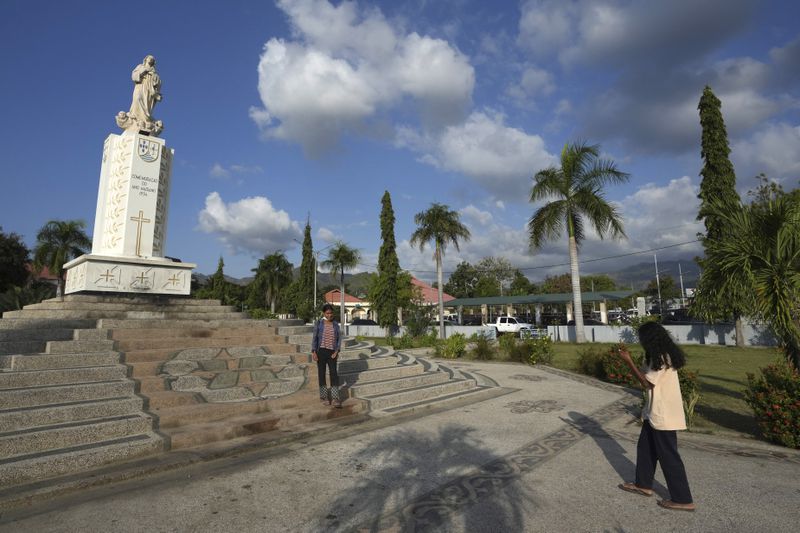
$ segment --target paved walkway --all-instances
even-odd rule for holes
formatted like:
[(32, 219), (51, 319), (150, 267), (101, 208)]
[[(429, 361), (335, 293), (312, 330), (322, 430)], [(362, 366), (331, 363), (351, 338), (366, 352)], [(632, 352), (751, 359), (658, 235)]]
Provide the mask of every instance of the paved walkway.
[(656, 506), (656, 498), (668, 496), (659, 471), (656, 497), (648, 498), (622, 492), (616, 485), (633, 478), (638, 430), (633, 414), (638, 410), (638, 398), (616, 387), (551, 369), (510, 364), (463, 362), (457, 366), (490, 377), (508, 389), (508, 394), (484, 402), (390, 424), (386, 419), (348, 427), (303, 441), (199, 464), (187, 468), (94, 489), (5, 513), (0, 519), (0, 531), (462, 531), (466, 532), (529, 531), (625, 531), (784, 532), (796, 529), (800, 519), (800, 453), (748, 440), (734, 440), (682, 433), (678, 441), (698, 508), (694, 514), (664, 510)]

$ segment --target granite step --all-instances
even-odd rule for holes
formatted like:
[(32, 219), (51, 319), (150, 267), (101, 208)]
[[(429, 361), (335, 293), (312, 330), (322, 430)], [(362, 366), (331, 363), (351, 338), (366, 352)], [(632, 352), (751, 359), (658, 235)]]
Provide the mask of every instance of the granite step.
[(52, 354), (71, 354), (91, 352), (105, 352), (110, 350), (114, 350), (114, 341), (109, 339), (87, 339), (82, 340), (48, 341), (45, 349), (45, 353)]
[(381, 380), (375, 380), (368, 383), (355, 383), (350, 388), (350, 396), (358, 398), (367, 398), (373, 396), (385, 394), (395, 391), (405, 390), (427, 385), (440, 384), (449, 381), (449, 375), (444, 372), (428, 372), (410, 376), (406, 376)]
[(223, 328), (235, 328), (239, 329), (250, 328), (260, 328), (271, 327), (267, 321), (238, 318), (220, 319), (202, 319), (202, 317), (194, 317), (185, 319), (128, 319), (104, 318), (97, 320), (97, 327), (117, 331), (129, 329), (140, 330), (144, 329), (173, 330), (193, 329), (208, 330)]
[(64, 328), (50, 328), (44, 327), (34, 329), (30, 328), (22, 329), (0, 329), (0, 343), (11, 341), (39, 341), (62, 340), (71, 340), (74, 336), (74, 329)]
[(162, 413), (167, 412), (171, 409), (181, 406), (187, 406), (205, 402), (200, 395), (192, 392), (182, 392), (162, 389), (158, 390), (142, 391), (141, 394), (146, 398), (147, 410), (155, 414), (160, 417)]
[(95, 319), (159, 319), (230, 320), (247, 317), (244, 313), (234, 312), (205, 312), (201, 313), (162, 311), (137, 311), (133, 310), (119, 311), (84, 310), (49, 310), (23, 309), (23, 310), (4, 312), (4, 318), (42, 318), (57, 319), (72, 318)]
[(55, 452), (48, 452), (33, 454), (12, 459), (0, 459), (0, 486), (7, 487), (89, 470), (108, 464), (156, 454), (165, 450), (165, 440), (160, 436), (151, 432), (150, 433), (62, 449)]
[(367, 397), (361, 399), (369, 400), (370, 410), (375, 411), (384, 410), (402, 405), (436, 398), (437, 397), (459, 392), (476, 387), (476, 381), (469, 379), (458, 379), (430, 385), (423, 385), (399, 391), (393, 391), (374, 395)]
[(46, 350), (47, 344), (47, 340), (32, 340), (8, 341), (0, 341), (0, 355), (27, 354), (35, 354), (42, 353)]
[(169, 329), (161, 328), (146, 328), (116, 329), (112, 331), (110, 338), (119, 341), (123, 341), (158, 338), (163, 339), (210, 338), (241, 336), (264, 335), (277, 336), (284, 341), (287, 336), (276, 333), (279, 328), (262, 325), (261, 327), (249, 326), (245, 327), (223, 326), (212, 328), (203, 327), (191, 328), (174, 327)]
[(45, 300), (42, 302), (55, 303), (73, 303), (77, 302), (92, 303), (123, 303), (130, 306), (142, 304), (156, 304), (165, 306), (174, 305), (221, 306), (220, 300), (214, 299), (197, 299), (190, 297), (181, 297), (154, 295), (132, 295), (110, 294), (71, 294), (63, 296), (63, 299), (57, 297)]
[(191, 348), (217, 348), (248, 346), (264, 346), (275, 347), (276, 345), (288, 347), (284, 337), (259, 333), (244, 335), (234, 333), (228, 336), (198, 337), (186, 337), (182, 338), (166, 337), (155, 337), (113, 341), (116, 349), (124, 352), (151, 349), (168, 349), (181, 350)]
[(18, 409), (0, 410), (0, 432), (10, 428), (17, 430), (22, 430), (34, 427), (98, 418), (104, 418), (138, 413), (142, 412), (143, 399), (136, 396), (126, 396), (128, 397), (106, 398), (92, 400), (67, 402), (60, 404), (53, 404), (45, 406), (29, 407)]
[(81, 384), (93, 382), (104, 382), (126, 378), (128, 370), (125, 365), (117, 364), (109, 366), (36, 370), (5, 372), (0, 373), (0, 390), (17, 389), (21, 388), (73, 384)]
[(4, 316), (0, 323), (0, 330), (20, 330), (29, 329), (36, 330), (59, 329), (68, 329), (91, 328), (95, 327), (97, 321), (90, 319), (64, 319), (10, 318)]
[(120, 364), (120, 357), (119, 353), (112, 351), (81, 354), (62, 354), (56, 355), (44, 354), (0, 356), (0, 369), (6, 369), (14, 371), (21, 371), (75, 368), (94, 366), (108, 366)]
[(370, 415), (377, 418), (381, 417), (422, 412), (433, 409), (449, 409), (465, 405), (470, 405), (514, 392), (514, 389), (500, 388), (502, 387), (477, 386), (448, 394), (398, 405), (382, 410), (374, 410), (370, 412)]
[(0, 405), (7, 409), (53, 405), (68, 402), (127, 396), (133, 396), (136, 383), (131, 380), (126, 379), (122, 380), (104, 381), (90, 383), (84, 383), (23, 388), (0, 390)]
[(290, 409), (284, 409), (280, 411), (238, 416), (213, 422), (188, 425), (175, 428), (164, 429), (163, 431), (170, 439), (172, 450), (184, 449), (224, 440), (270, 432), (290, 431), (294, 427), (310, 423), (348, 416), (362, 412), (364, 408), (364, 403), (357, 401), (349, 401), (340, 409), (321, 406), (317, 403), (307, 406)]
[(138, 414), (122, 415), (110, 418), (94, 419), (67, 422), (59, 424), (4, 433), (0, 433), (0, 457), (10, 458), (95, 443), (95, 442), (111, 440), (150, 432), (153, 428), (153, 421), (151, 417)]
[(346, 383), (349, 385), (360, 383), (392, 379), (420, 374), (424, 372), (422, 365), (416, 364), (410, 365), (398, 365), (390, 367), (367, 370), (355, 372), (339, 372), (339, 376), (342, 383)]
[(162, 408), (158, 413), (160, 430), (164, 430), (181, 426), (191, 423), (205, 423), (228, 419), (234, 416), (265, 413), (270, 411), (270, 400), (258, 400), (256, 401), (229, 403), (198, 403), (174, 406), (170, 408)]
[(188, 305), (183, 303), (179, 304), (162, 305), (150, 303), (140, 303), (136, 304), (122, 303), (94, 302), (78, 302), (66, 301), (62, 302), (44, 301), (40, 303), (28, 305), (23, 308), (26, 310), (55, 310), (84, 311), (133, 311), (140, 312), (144, 311), (157, 312), (163, 312), (167, 311), (174, 312), (204, 313), (209, 312), (216, 313), (236, 311), (236, 306), (210, 305)]
[(138, 386), (138, 392), (146, 396), (153, 392), (158, 392), (170, 390), (169, 386), (165, 377), (157, 376), (142, 376), (134, 378)]
[(379, 368), (383, 368), (396, 366), (398, 363), (398, 358), (394, 356), (387, 356), (385, 357), (373, 357), (365, 359), (357, 359), (341, 361), (338, 366), (339, 373), (350, 373)]

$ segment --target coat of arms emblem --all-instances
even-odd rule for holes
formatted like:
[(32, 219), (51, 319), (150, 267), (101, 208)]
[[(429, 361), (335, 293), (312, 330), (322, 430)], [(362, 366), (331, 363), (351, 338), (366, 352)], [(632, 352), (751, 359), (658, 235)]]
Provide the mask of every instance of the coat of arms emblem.
[(159, 150), (160, 146), (157, 142), (144, 139), (140, 139), (138, 145), (138, 154), (143, 161), (148, 162), (152, 162), (159, 158)]

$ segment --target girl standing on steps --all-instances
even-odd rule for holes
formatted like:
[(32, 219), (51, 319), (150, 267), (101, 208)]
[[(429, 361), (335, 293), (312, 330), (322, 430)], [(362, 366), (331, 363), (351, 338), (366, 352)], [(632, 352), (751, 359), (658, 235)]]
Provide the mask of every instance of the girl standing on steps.
[(674, 342), (664, 327), (656, 322), (642, 324), (638, 331), (640, 342), (645, 351), (643, 371), (636, 367), (629, 352), (620, 349), (619, 355), (628, 364), (646, 392), (646, 403), (642, 414), (643, 424), (637, 446), (636, 482), (627, 482), (618, 486), (623, 490), (645, 496), (651, 496), (656, 464), (660, 463), (670, 495), (670, 499), (657, 501), (659, 506), (671, 510), (694, 511), (696, 507), (693, 502), (683, 462), (677, 450), (677, 430), (686, 430), (686, 425), (678, 374), (677, 370), (685, 365), (685, 357), (682, 351)]
[[(323, 405), (331, 405), (340, 409), (342, 405), (339, 388), (339, 379), (337, 369), (338, 356), (341, 342), (341, 338), (339, 324), (333, 319), (333, 305), (325, 304), (322, 309), (323, 318), (316, 322), (312, 342), (312, 358), (317, 363), (318, 371), (320, 399)], [(330, 371), (330, 390), (326, 385), (326, 366)]]

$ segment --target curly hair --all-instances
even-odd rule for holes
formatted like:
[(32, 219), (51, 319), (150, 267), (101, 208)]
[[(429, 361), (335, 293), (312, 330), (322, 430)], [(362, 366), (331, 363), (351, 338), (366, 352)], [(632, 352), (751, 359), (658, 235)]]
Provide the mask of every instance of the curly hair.
[(333, 311), (334, 309), (333, 305), (328, 303), (327, 303), (323, 305), (322, 310), (323, 313), (329, 310)]
[(648, 322), (639, 326), (638, 333), (640, 343), (645, 351), (645, 361), (653, 370), (659, 370), (664, 366), (676, 369), (682, 368), (685, 364), (685, 354), (678, 345), (674, 342), (669, 333), (661, 324), (654, 322)]

